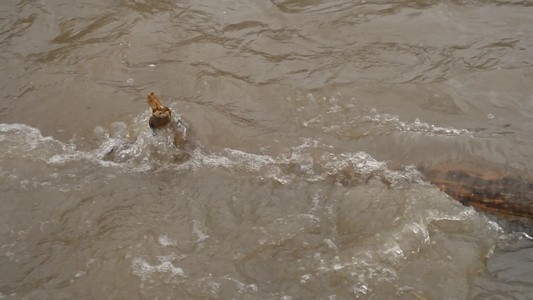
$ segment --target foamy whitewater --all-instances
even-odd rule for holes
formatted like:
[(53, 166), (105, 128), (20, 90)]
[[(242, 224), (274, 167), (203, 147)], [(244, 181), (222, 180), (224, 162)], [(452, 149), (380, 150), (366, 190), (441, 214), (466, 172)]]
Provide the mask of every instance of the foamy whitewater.
[[(312, 138), (301, 138), (299, 145), (290, 148), (275, 156), (250, 153), (240, 150), (227, 148), (218, 153), (208, 153), (199, 143), (187, 161), (177, 162), (171, 158), (180, 152), (173, 144), (170, 132), (155, 132), (145, 126), (149, 113), (137, 117), (131, 126), (116, 121), (108, 128), (98, 126), (93, 130), (97, 143), (93, 150), (79, 151), (74, 140), (67, 143), (43, 136), (38, 129), (22, 124), (0, 124), (1, 174), (5, 188), (18, 185), (21, 190), (57, 189), (60, 197), (74, 191), (90, 193), (95, 181), (112, 181), (128, 174), (171, 176), (178, 178), (204, 176), (216, 169), (232, 179), (253, 203), (255, 188), (247, 191), (246, 186), (262, 182), (272, 186), (273, 191), (290, 208), (270, 220), (233, 229), (224, 237), (201, 218), (186, 221), (191, 235), (184, 240), (164, 228), (157, 228), (149, 248), (161, 248), (154, 253), (143, 251), (142, 241), (125, 256), (130, 272), (141, 280), (139, 287), (144, 289), (154, 283), (169, 285), (201, 286), (201, 296), (216, 297), (228, 288), (244, 295), (261, 295), (260, 286), (235, 274), (190, 274), (188, 261), (212, 252), (213, 246), (231, 254), (227, 259), (241, 262), (246, 270), (246, 261), (266, 258), (262, 254), (275, 255), (271, 250), (280, 247), (289, 253), (299, 248), (298, 260), (302, 266), (293, 270), (289, 280), (312, 294), (326, 296), (330, 299), (342, 299), (344, 294), (328, 293), (324, 283), (345, 285), (344, 292), (355, 297), (380, 293), (393, 284), (398, 293), (416, 294), (422, 290), (401, 283), (406, 273), (429, 260), (435, 260), (439, 268), (463, 268), (469, 278), (481, 270), (483, 260), (490, 257), (499, 240), (509, 240), (498, 225), (481, 214), (451, 199), (427, 182), (414, 166), (405, 166), (398, 170), (389, 169), (386, 162), (376, 160), (366, 152), (340, 153)], [(374, 112), (360, 121), (386, 125), (390, 130), (413, 131), (427, 134), (464, 135), (470, 132), (433, 126), (416, 120), (414, 124), (406, 124), (395, 117)], [(167, 201), (178, 201), (188, 188), (186, 183), (178, 183), (176, 198)], [(300, 209), (290, 203), (295, 197), (310, 197)], [(88, 266), (77, 271), (74, 278), (84, 278), (90, 270)], [(15, 249), (20, 240), (8, 245), (2, 245), (4, 249)], [(464, 235), (473, 230), (473, 235), (456, 240), (454, 234)], [(466, 247), (470, 250), (455, 255), (456, 247)], [(449, 253), (438, 259), (433, 256), (442, 251)], [(231, 201), (240, 201), (238, 191)], [(382, 221), (376, 223), (371, 219), (384, 217)], [(291, 299), (288, 295), (279, 294), (281, 298)], [(237, 218), (248, 218), (252, 215), (246, 214)], [(471, 240), (467, 247), (463, 238)], [(445, 257), (451, 255), (452, 259), (447, 263)]]

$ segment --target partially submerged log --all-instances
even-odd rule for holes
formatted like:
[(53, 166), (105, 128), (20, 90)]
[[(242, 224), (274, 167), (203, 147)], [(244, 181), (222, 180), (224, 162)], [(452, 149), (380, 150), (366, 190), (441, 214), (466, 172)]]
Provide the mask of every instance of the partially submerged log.
[[(434, 168), (418, 167), (427, 180), (438, 187), (452, 198), (457, 200), (465, 205), (469, 205), (497, 213), (521, 217), (533, 218), (533, 183), (527, 180), (505, 176), (493, 171), (477, 171), (463, 167), (445, 166), (432, 167)], [(155, 130), (169, 127), (174, 136), (174, 145), (183, 150), (190, 142), (187, 135), (187, 126), (181, 122), (181, 119), (173, 119), (171, 109), (164, 106), (154, 93), (149, 93), (147, 102), (152, 109), (152, 115), (149, 121), (149, 126)], [(188, 158), (188, 154), (184, 152), (184, 159)]]
[(155, 129), (161, 128), (171, 123), (171, 111), (168, 107), (164, 107), (161, 101), (157, 98), (153, 92), (148, 95), (147, 102), (152, 109), (152, 115), (149, 120), (149, 124), (150, 128)]
[(477, 171), (463, 167), (447, 166), (438, 166), (440, 167), (430, 168), (419, 167), (419, 170), (425, 175), (426, 179), (438, 187), (452, 198), (457, 200), (464, 204), (480, 208), (484, 210), (491, 211), (496, 213), (521, 217), (533, 218), (533, 183), (525, 179), (506, 176), (494, 171)]
[(183, 149), (189, 142), (187, 136), (188, 131), (186, 125), (179, 119), (173, 120), (172, 115), (172, 111), (167, 107), (163, 106), (162, 102), (158, 98), (153, 92), (148, 94), (147, 101), (148, 105), (152, 108), (152, 115), (149, 120), (149, 127), (155, 130), (168, 127), (172, 130), (173, 134), (174, 143), (178, 148)]

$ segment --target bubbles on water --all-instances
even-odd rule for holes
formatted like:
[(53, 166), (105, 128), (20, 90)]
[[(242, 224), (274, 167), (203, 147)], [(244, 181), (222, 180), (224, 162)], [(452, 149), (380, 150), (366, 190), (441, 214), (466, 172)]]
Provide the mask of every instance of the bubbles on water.
[(0, 124), (0, 157), (12, 156), (11, 157), (27, 158), (31, 160), (40, 159), (48, 160), (57, 153), (66, 153), (71, 154), (75, 153), (75, 145), (63, 143), (54, 139), (51, 137), (43, 137), (39, 129), (23, 124)]
[(232, 149), (226, 148), (225, 150), (228, 156), (235, 158), (238, 162), (238, 164), (245, 165), (251, 170), (255, 171), (259, 171), (263, 166), (274, 164), (277, 162), (269, 156), (265, 155), (259, 155), (247, 153), (239, 150)]
[(123, 122), (115, 122), (111, 124), (111, 130), (110, 135), (114, 137), (114, 138), (118, 138), (122, 139), (130, 137), (129, 136), (129, 130), (127, 125)]
[(158, 238), (158, 242), (159, 242), (161, 246), (166, 247), (171, 246), (175, 246), (177, 245), (177, 241), (171, 239), (166, 235), (160, 235)]
[(174, 266), (171, 259), (166, 258), (159, 264), (150, 264), (144, 260), (140, 258), (135, 258), (132, 263), (133, 273), (138, 276), (143, 280), (150, 278), (153, 274), (158, 273), (166, 273), (172, 276), (180, 276), (184, 278), (185, 274), (182, 268)]
[(311, 277), (311, 275), (309, 274), (305, 274), (301, 276), (300, 280), (301, 284), (306, 284), (309, 280)]
[(352, 293), (357, 297), (364, 295), (366, 295), (369, 291), (369, 289), (367, 285), (363, 284), (356, 284), (358, 285), (353, 285), (351, 289)]
[(325, 244), (332, 250), (337, 251), (338, 251), (338, 248), (336, 244), (335, 246), (335, 243), (330, 239), (324, 239)]
[(376, 108), (368, 107), (358, 104), (355, 98), (347, 98), (337, 92), (334, 96), (327, 97), (308, 94), (304, 98), (295, 102), (305, 101), (305, 105), (297, 108), (295, 119), (305, 128), (314, 128), (320, 130), (325, 133), (334, 134), (342, 138), (349, 136), (356, 138), (368, 136), (381, 135), (385, 132), (411, 132), (424, 133), (430, 135), (444, 135), (448, 136), (463, 135), (471, 135), (469, 130), (450, 127), (442, 127), (430, 124), (417, 119), (411, 123), (401, 120), (400, 116), (379, 112)]
[(193, 220), (193, 232), (196, 236), (197, 238), (197, 242), (201, 242), (209, 238), (209, 235), (205, 233), (206, 229), (205, 231), (204, 225), (197, 220)]
[(86, 272), (82, 271), (78, 271), (74, 276), (76, 278), (82, 277), (82, 276), (86, 275)]
[(368, 120), (374, 123), (385, 125), (389, 125), (393, 128), (401, 131), (410, 132), (416, 132), (432, 134), (437, 135), (472, 135), (467, 129), (457, 129), (453, 128), (441, 127), (422, 122), (418, 118), (412, 123), (407, 123), (399, 120), (399, 116), (394, 116), (387, 114), (382, 114), (375, 112), (374, 116), (366, 116), (368, 117), (364, 120)]

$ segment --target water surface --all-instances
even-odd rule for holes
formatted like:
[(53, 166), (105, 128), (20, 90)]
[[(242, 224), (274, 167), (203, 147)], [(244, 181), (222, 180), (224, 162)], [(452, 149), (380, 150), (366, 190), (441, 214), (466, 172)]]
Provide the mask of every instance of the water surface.
[[(170, 1), (116, 0), (112, 1), (4, 0), (0, 6), (0, 161), (0, 299), (533, 299), (533, 245), (530, 226), (465, 207), (425, 180), (418, 168), (448, 165), (495, 171), (527, 180), (532, 169), (533, 67), (533, 5), (526, 1), (280, 1)], [(148, 126), (149, 110), (145, 96), (152, 91), (181, 118), (189, 123), (194, 146), (187, 161), (175, 159), (181, 155), (166, 132), (155, 134)]]

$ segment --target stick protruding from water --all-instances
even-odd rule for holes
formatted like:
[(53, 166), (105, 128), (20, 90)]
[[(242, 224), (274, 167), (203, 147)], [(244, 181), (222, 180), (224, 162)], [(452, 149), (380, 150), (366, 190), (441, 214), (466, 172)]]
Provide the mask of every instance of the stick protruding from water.
[(171, 110), (167, 107), (163, 106), (162, 102), (157, 98), (153, 92), (148, 94), (147, 101), (148, 105), (152, 108), (152, 115), (149, 121), (149, 126), (154, 129), (160, 128), (165, 126), (171, 122)]

